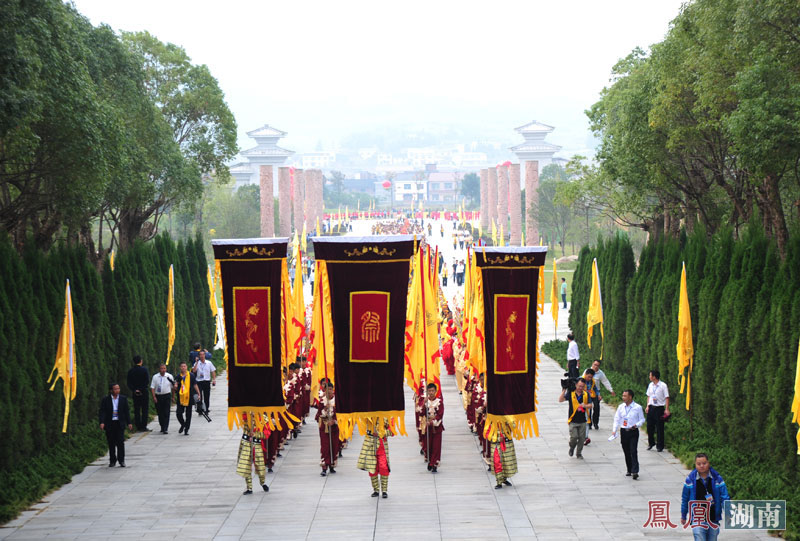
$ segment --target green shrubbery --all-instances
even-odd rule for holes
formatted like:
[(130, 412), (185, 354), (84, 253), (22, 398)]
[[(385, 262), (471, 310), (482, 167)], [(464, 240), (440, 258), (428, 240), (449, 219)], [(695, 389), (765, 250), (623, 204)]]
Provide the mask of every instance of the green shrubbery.
[[(107, 264), (101, 275), (87, 261), (82, 248), (57, 248), (45, 255), (32, 249), (20, 257), (7, 240), (0, 240), (0, 342), (3, 346), (4, 374), (0, 381), (0, 408), (5, 418), (0, 446), (0, 523), (12, 518), (25, 506), (68, 479), (105, 450), (105, 438), (97, 428), (97, 408), (111, 381), (118, 381), (127, 395), (126, 375), (135, 354), (142, 355), (151, 374), (167, 355), (166, 310), (169, 264), (175, 264), (176, 336), (171, 362), (185, 359), (192, 343), (199, 340), (213, 347), (214, 321), (210, 311), (205, 258), (201, 239), (175, 243), (164, 234), (148, 244), (136, 243), (130, 250), (117, 255), (114, 273)], [(62, 434), (64, 403), (61, 381), (51, 393), (47, 380), (53, 365), (64, 312), (65, 279), (70, 279), (74, 315), (78, 386), (76, 398), (71, 402), (68, 434)]]
[[(791, 423), (791, 407), (800, 322), (800, 236), (794, 235), (788, 243), (786, 258), (781, 261), (774, 242), (765, 237), (759, 227), (750, 225), (735, 242), (729, 230), (709, 237), (700, 229), (688, 236), (649, 243), (641, 253), (638, 269), (633, 266), (633, 253), (623, 236), (582, 250), (573, 281), (570, 324), (586, 360), (600, 356), (599, 330), (595, 330), (592, 351), (586, 348), (586, 315), (591, 284), (591, 259), (597, 256), (603, 293), (606, 341), (603, 367), (616, 386), (629, 383), (640, 398), (646, 389), (648, 370), (658, 369), (671, 390), (673, 419), (667, 426), (667, 446), (688, 464), (696, 451), (708, 452), (730, 485), (736, 499), (787, 499), (791, 510), (800, 509), (795, 436), (798, 428)], [(678, 300), (682, 260), (686, 263), (695, 350), (694, 369), (691, 378), (694, 438), (689, 438), (689, 415), (684, 408), (686, 395), (679, 395), (678, 364), (676, 353)], [(788, 514), (792, 532), (800, 531), (800, 519)], [(555, 360), (565, 358), (565, 352), (553, 350)]]

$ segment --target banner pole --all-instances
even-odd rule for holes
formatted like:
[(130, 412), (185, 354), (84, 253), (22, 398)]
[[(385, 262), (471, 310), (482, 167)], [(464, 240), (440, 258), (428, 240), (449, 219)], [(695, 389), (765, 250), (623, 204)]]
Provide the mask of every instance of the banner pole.
[[(329, 406), (329, 401), (327, 395), (327, 385), (330, 381), (328, 376), (327, 363), (325, 333), (325, 310), (320, 307), (321, 320), (322, 356), (324, 371), (326, 382), (326, 391), (323, 400), (328, 402), (328, 408)], [(322, 303), (324, 293), (324, 289), (321, 282), (323, 278), (322, 274), (320, 272), (320, 263), (317, 259), (316, 264), (317, 268), (316, 273), (315, 287), (319, 288), (319, 299)], [(332, 438), (329, 426), (327, 430), (329, 438), (329, 452), (331, 466), (333, 463)]]
[[(426, 387), (429, 383), (428, 376), (427, 335), (426, 307), (425, 302), (425, 285), (424, 283), (427, 278), (425, 275), (425, 263), (422, 249), (420, 249), (420, 265), (419, 269), (422, 274), (420, 277), (422, 301), (422, 315), (423, 331), (422, 335), (423, 339), (424, 365), (425, 383)], [(430, 436), (427, 427), (428, 420), (427, 399), (423, 394), (425, 402), (425, 422), (426, 444), (426, 459), (429, 463), (430, 457)]]

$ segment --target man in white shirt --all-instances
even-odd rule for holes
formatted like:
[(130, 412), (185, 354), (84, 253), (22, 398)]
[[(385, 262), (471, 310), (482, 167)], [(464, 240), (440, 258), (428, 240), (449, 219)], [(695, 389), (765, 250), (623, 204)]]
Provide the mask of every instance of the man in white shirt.
[(175, 383), (173, 376), (166, 372), (166, 365), (162, 362), (159, 367), (159, 373), (152, 376), (150, 387), (152, 396), (155, 403), (162, 434), (167, 434), (168, 430), (171, 404), (173, 387)]
[(578, 347), (573, 334), (569, 333), (567, 336), (568, 343), (567, 358), (568, 364), (567, 366), (570, 378), (578, 378), (579, 361), (580, 357)]
[(612, 432), (615, 437), (619, 430), (621, 438), (621, 444), (625, 458), (627, 470), (626, 476), (631, 476), (635, 479), (638, 479), (639, 473), (638, 450), (639, 429), (645, 422), (644, 414), (640, 405), (633, 401), (634, 393), (632, 390), (624, 390), (622, 396), (623, 403), (618, 406), (614, 419)]
[[(592, 398), (594, 405), (592, 413), (592, 422), (589, 427), (590, 430), (593, 424), (595, 430), (599, 429), (598, 425), (599, 421), (600, 407), (599, 403), (602, 397), (599, 393), (600, 383), (609, 391), (612, 396), (616, 396), (608, 378), (600, 368), (601, 362), (600, 360), (594, 360), (590, 369), (594, 372), (593, 378), (597, 384), (597, 396)], [(585, 370), (583, 374), (584, 379), (586, 377), (587, 371)]]
[(206, 412), (210, 412), (210, 395), (211, 385), (215, 386), (216, 374), (216, 369), (212, 362), (206, 359), (206, 351), (200, 351), (192, 369), (196, 376), (197, 384), (200, 390), (203, 403), (204, 403)]
[(647, 406), (644, 411), (647, 415), (648, 449), (650, 451), (655, 445), (658, 452), (662, 452), (664, 448), (664, 414), (669, 415), (669, 393), (667, 385), (660, 380), (660, 372), (657, 370), (650, 370), (649, 377), (652, 382), (648, 385), (647, 392)]

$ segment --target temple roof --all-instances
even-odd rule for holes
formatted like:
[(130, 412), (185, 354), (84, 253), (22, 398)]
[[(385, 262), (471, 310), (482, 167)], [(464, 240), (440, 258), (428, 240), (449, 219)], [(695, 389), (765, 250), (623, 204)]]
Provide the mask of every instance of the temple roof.
[(549, 133), (556, 129), (552, 126), (534, 120), (529, 123), (519, 127), (514, 130), (522, 134), (529, 133)]
[(254, 138), (259, 137), (283, 137), (287, 135), (287, 133), (272, 127), (266, 124), (260, 128), (247, 132), (247, 135)]
[(509, 149), (515, 152), (555, 152), (561, 150), (561, 146), (551, 144), (543, 141), (529, 142), (526, 141)]
[(241, 152), (240, 155), (245, 157), (268, 156), (282, 156), (287, 157), (293, 155), (294, 151), (275, 146), (258, 146)]

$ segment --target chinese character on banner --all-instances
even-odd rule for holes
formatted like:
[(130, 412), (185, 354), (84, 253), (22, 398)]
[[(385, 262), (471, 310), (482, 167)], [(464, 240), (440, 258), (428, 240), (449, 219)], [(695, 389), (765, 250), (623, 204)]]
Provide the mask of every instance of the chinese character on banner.
[(668, 527), (677, 528), (677, 525), (671, 522), (669, 516), (669, 501), (649, 501), (649, 516), (643, 527), (658, 528), (667, 529)]
[(701, 500), (693, 500), (689, 502), (689, 510), (691, 521), (684, 523), (684, 528), (691, 528), (700, 527), (707, 530), (710, 526), (713, 529), (719, 529), (718, 525), (710, 521), (710, 502)]
[(758, 508), (758, 529), (780, 529), (781, 523), (781, 515), (784, 508), (780, 505), (776, 505), (768, 501), (764, 506)]

